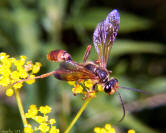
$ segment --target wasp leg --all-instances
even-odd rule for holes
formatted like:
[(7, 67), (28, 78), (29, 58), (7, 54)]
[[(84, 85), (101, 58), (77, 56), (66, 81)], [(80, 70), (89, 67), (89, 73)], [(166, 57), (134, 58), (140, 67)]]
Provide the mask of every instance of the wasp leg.
[(109, 71), (108, 71), (110, 75), (112, 72), (110, 69)]
[(55, 75), (53, 74), (57, 73), (57, 71), (51, 71), (53, 72), (46, 73), (35, 77), (31, 78), (24, 79), (17, 81), (10, 86), (12, 86), (17, 83), (24, 82), (30, 80), (38, 79), (47, 77), (51, 75)]
[(94, 96), (93, 93), (95, 93), (95, 89), (97, 84), (96, 82), (89, 91), (89, 88), (85, 87), (87, 92), (85, 94), (83, 98), (84, 101), (87, 97), (90, 98), (88, 97), (93, 97)]
[(98, 60), (100, 59), (94, 61), (94, 63), (98, 65), (99, 65), (100, 61)]
[(83, 63), (86, 63), (87, 60), (91, 50), (91, 47), (93, 46), (89, 45), (88, 46), (85, 52), (83, 60)]
[(78, 80), (77, 82), (76, 80), (76, 85), (73, 91), (73, 95), (76, 96), (78, 95), (75, 93), (76, 89), (82, 81), (83, 80)]

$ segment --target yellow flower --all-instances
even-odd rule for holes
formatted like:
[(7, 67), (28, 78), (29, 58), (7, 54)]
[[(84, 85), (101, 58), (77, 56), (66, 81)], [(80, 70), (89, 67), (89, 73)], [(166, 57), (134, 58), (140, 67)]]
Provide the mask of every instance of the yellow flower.
[(103, 86), (99, 84), (97, 85), (98, 91), (103, 91)]
[(22, 85), (23, 87), (22, 82), (20, 82), (15, 84), (14, 83), (13, 88), (17, 89), (22, 87)]
[(24, 133), (33, 133), (33, 130), (31, 125), (29, 123), (24, 129)]
[(45, 122), (45, 118), (42, 116), (34, 116), (33, 119), (38, 123), (44, 123)]
[(112, 125), (108, 124), (105, 124), (104, 128), (96, 127), (94, 128), (94, 132), (97, 133), (116, 133), (115, 129), (110, 126)]
[(0, 85), (4, 87), (7, 87), (10, 83), (10, 78), (8, 76), (4, 75), (0, 77)]
[[(94, 133), (116, 133), (115, 128), (112, 128), (110, 124), (105, 124), (104, 128), (96, 127), (94, 129)], [(136, 132), (132, 129), (128, 130), (128, 133), (134, 133)]]
[(84, 82), (84, 84), (87, 88), (91, 89), (93, 85), (93, 84), (92, 80), (88, 80)]
[[(33, 80), (31, 80), (24, 81), (28, 84), (33, 84), (35, 81), (35, 79), (31, 79)], [(30, 75), (29, 78), (30, 79), (30, 78), (34, 78), (36, 76), (34, 75)]]
[(95, 127), (94, 130), (95, 133), (99, 133), (100, 131), (100, 127)]
[(27, 72), (32, 70), (33, 65), (32, 61), (27, 61), (27, 62), (24, 66), (24, 67)]
[(68, 84), (74, 86), (75, 86), (76, 82), (74, 81), (68, 81)]
[(50, 113), (51, 111), (51, 106), (50, 108), (47, 104), (46, 106), (40, 106), (39, 111), (44, 114)]
[(83, 91), (83, 87), (82, 86), (78, 84), (79, 85), (76, 85), (73, 89), (72, 87), (72, 92), (75, 94), (82, 93)]
[(19, 77), (20, 75), (18, 71), (13, 71), (10, 76), (13, 81), (15, 82), (19, 80)]
[(41, 132), (45, 132), (44, 133), (49, 131), (49, 126), (46, 124), (42, 124), (38, 126), (40, 127), (39, 128)]
[(49, 132), (50, 133), (59, 133), (61, 131), (55, 127), (57, 126), (52, 126)]
[(35, 65), (33, 65), (32, 69), (32, 73), (34, 73), (34, 74), (39, 72), (41, 65), (41, 63), (37, 62), (36, 61)]
[[(56, 120), (52, 118), (50, 119), (48, 119), (48, 116), (46, 114), (51, 112), (51, 107), (47, 106), (49, 105), (44, 106), (40, 106), (39, 109), (39, 111), (42, 113), (38, 113), (38, 109), (36, 105), (30, 105), (29, 110), (28, 108), (28, 113), (26, 113), (26, 117), (32, 119), (40, 125), (38, 127), (34, 126), (32, 129), (34, 130), (32, 131), (37, 131), (39, 130), (43, 133), (47, 132), (52, 133), (59, 133), (59, 129), (56, 128), (56, 126), (52, 125), (56, 123)], [(23, 129), (26, 130), (28, 129)]]
[(28, 113), (25, 114), (27, 118), (31, 118), (35, 117), (38, 113), (38, 109), (37, 109), (36, 105), (30, 105), (29, 110), (28, 108)]
[(23, 78), (24, 79), (28, 77), (28, 74), (26, 70), (22, 67), (23, 68), (21, 68), (18, 70), (19, 74), (19, 78)]
[[(17, 89), (22, 87), (23, 82), (19, 82), (20, 80), (28, 78), (32, 78), (36, 76), (32, 74), (36, 74), (40, 69), (41, 65), (39, 62), (37, 62), (33, 65), (32, 61), (27, 61), (26, 63), (26, 56), (20, 56), (20, 59), (11, 58), (10, 56), (5, 53), (0, 53), (0, 85), (5, 89), (9, 86), (10, 88), (12, 84), (13, 85), (13, 89)], [(29, 84), (31, 84), (35, 82), (35, 80), (31, 80), (26, 82)], [(32, 72), (30, 71), (31, 69), (32, 71)], [(17, 82), (19, 83), (16, 83)], [(8, 91), (9, 93), (9, 90)]]
[(55, 124), (56, 123), (55, 119), (50, 119), (49, 122), (51, 125)]
[(109, 124), (105, 124), (105, 128), (106, 130), (110, 130), (111, 129), (111, 125)]
[(12, 96), (14, 92), (12, 88), (10, 88), (6, 90), (6, 95), (8, 96)]
[(127, 133), (135, 133), (135, 130), (131, 129), (127, 131), (129, 132)]

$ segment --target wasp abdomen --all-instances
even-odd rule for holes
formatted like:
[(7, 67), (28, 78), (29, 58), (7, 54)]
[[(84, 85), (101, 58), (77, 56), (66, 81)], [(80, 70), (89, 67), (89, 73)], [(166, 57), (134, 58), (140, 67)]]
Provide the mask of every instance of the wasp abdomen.
[(64, 50), (54, 50), (50, 52), (47, 57), (49, 59), (47, 60), (59, 62), (68, 61), (70, 60), (71, 62), (72, 59), (69, 53), (68, 53)]

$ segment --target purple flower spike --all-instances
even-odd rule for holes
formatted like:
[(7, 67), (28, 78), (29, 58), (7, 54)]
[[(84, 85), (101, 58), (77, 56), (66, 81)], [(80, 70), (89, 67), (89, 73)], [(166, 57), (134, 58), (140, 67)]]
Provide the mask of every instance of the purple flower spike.
[(103, 67), (105, 67), (107, 63), (109, 54), (110, 52), (110, 48), (111, 50), (114, 41), (117, 35), (119, 27), (120, 21), (120, 16), (117, 10), (115, 8), (113, 11), (109, 13), (105, 20), (104, 20), (98, 24), (93, 34), (93, 42), (97, 52), (99, 59), (101, 63), (100, 65)]

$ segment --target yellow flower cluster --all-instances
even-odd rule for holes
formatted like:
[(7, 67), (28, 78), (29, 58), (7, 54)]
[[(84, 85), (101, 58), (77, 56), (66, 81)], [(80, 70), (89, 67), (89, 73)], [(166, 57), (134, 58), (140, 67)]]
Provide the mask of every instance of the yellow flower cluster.
[[(96, 127), (94, 129), (94, 133), (116, 133), (115, 128), (112, 128), (110, 124), (105, 124), (104, 128)], [(129, 132), (127, 133), (135, 133), (135, 130), (131, 129), (127, 131)]]
[(95, 97), (96, 96), (96, 92), (99, 91), (103, 91), (103, 87), (102, 86), (98, 84), (97, 86), (97, 90), (92, 90), (92, 88), (94, 84), (94, 82), (92, 80), (88, 79), (89, 80), (74, 81), (69, 81), (68, 83), (73, 86), (72, 91), (74, 95), (80, 94), (84, 94), (82, 95), (90, 97)]
[(26, 118), (28, 118), (32, 119), (40, 125), (37, 127), (32, 127), (32, 125), (28, 124), (28, 126), (24, 128), (24, 132), (27, 133), (33, 133), (35, 131), (39, 131), (43, 133), (59, 133), (59, 129), (55, 128), (57, 127), (53, 125), (56, 123), (56, 120), (52, 118), (50, 119), (47, 118), (49, 117), (45, 114), (47, 114), (51, 112), (51, 107), (47, 106), (49, 105), (44, 106), (40, 106), (39, 110), (36, 105), (30, 105), (30, 106), (27, 113), (25, 114)]
[[(38, 73), (40, 69), (41, 65), (39, 62), (37, 62), (34, 64), (33, 65), (32, 61), (26, 61), (26, 56), (20, 56), (20, 59), (18, 60), (15, 58), (10, 57), (10, 56), (5, 53), (0, 53), (0, 86), (5, 89), (6, 87), (6, 95), (8, 96), (12, 96), (14, 92), (13, 88), (14, 89), (17, 89), (22, 87), (23, 82), (18, 82), (18, 81), (23, 79), (32, 78), (36, 76), (34, 74)], [(35, 82), (35, 80), (29, 80), (25, 82), (31, 84)], [(16, 83), (17, 82), (19, 83)]]
[(116, 133), (115, 129), (111, 127), (111, 125), (109, 124), (105, 124), (104, 128), (96, 127), (94, 129), (94, 133)]

